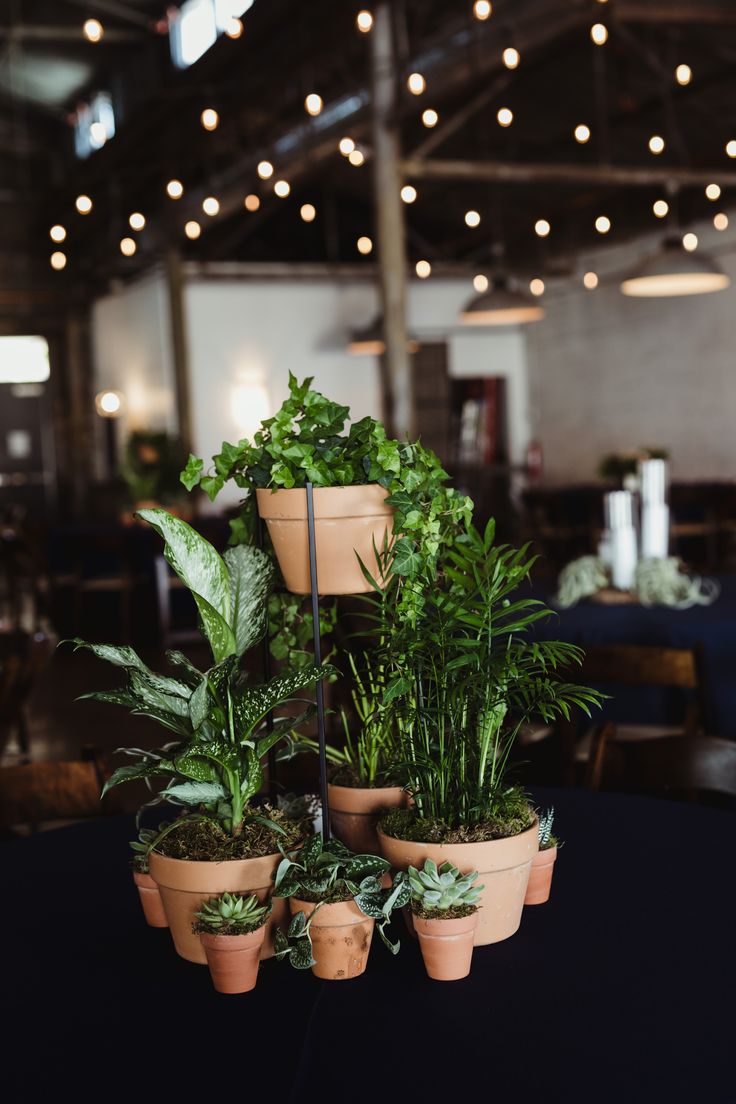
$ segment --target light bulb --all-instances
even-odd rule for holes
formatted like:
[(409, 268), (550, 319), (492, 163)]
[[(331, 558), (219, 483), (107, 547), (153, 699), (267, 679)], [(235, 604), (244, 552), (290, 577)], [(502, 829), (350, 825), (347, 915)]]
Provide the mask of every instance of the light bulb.
[(683, 235), (682, 242), (683, 247), (686, 251), (691, 252), (696, 251), (698, 244), (698, 239), (696, 234), (692, 232), (688, 232)]
[(127, 257), (133, 256), (135, 254), (137, 247), (136, 243), (132, 237), (124, 237), (120, 242), (119, 247), (122, 254)]
[(497, 122), (503, 127), (509, 127), (513, 121), (513, 112), (508, 107), (501, 107), (497, 113)]
[(592, 271), (587, 271), (583, 277), (583, 283), (585, 288), (589, 290), (595, 289), (598, 285), (599, 279), (596, 273)]
[(437, 111), (433, 109), (429, 108), (423, 111), (422, 118), (423, 125), (428, 128), (432, 128), (437, 125), (439, 118)]
[(100, 150), (107, 140), (107, 130), (105, 124), (100, 121), (94, 121), (89, 128), (90, 139), (91, 145), (95, 148)]
[(95, 405), (98, 413), (102, 416), (114, 417), (122, 412), (123, 398), (121, 393), (116, 391), (109, 390), (98, 393), (95, 399)]
[(464, 218), (465, 224), (470, 228), (477, 228), (481, 221), (481, 217), (478, 211), (472, 209), (467, 211), (466, 212)]
[(252, 213), (260, 209), (261, 201), (258, 195), (250, 193), (244, 199), (244, 206), (246, 210)]
[(412, 185), (404, 185), (401, 189), (400, 195), (404, 203), (409, 204), (414, 203), (417, 197), (417, 189)]
[(422, 74), (414, 72), (407, 78), (407, 86), (410, 92), (415, 95), (420, 95), (425, 91), (426, 85), (426, 81)]
[(358, 30), (364, 33), (369, 33), (373, 26), (373, 17), (371, 11), (363, 9), (356, 15), (356, 23)]
[(538, 237), (546, 237), (550, 234), (551, 226), (547, 220), (544, 219), (540, 219), (536, 221), (534, 228)]
[(307, 95), (304, 102), (305, 109), (309, 115), (314, 117), (320, 114), (324, 106), (322, 97), (318, 94), (313, 92)]
[(313, 222), (316, 217), (316, 209), (312, 203), (304, 203), (300, 209), (300, 215), (303, 221), (309, 223)]
[(605, 234), (609, 232), (611, 228), (611, 222), (610, 218), (604, 215), (599, 215), (595, 221), (595, 228), (599, 234)]
[(257, 172), (259, 177), (264, 180), (270, 179), (274, 172), (274, 168), (271, 162), (267, 160), (261, 160), (257, 167)]
[(473, 11), (475, 18), (481, 21), (487, 20), (492, 15), (492, 5), (490, 0), (475, 0), (473, 7)]
[(729, 223), (728, 216), (724, 213), (719, 213), (714, 216), (713, 221), (714, 228), (719, 231), (725, 231), (728, 227)]
[(663, 218), (669, 213), (669, 204), (663, 199), (659, 199), (654, 202), (652, 209), (654, 214), (657, 218)]
[(365, 157), (361, 150), (357, 149), (353, 149), (348, 156), (348, 159), (351, 165), (358, 167), (364, 165)]
[(731, 139), (727, 143), (725, 149), (726, 153), (729, 158), (736, 158), (736, 140)]
[(604, 45), (607, 41), (608, 37), (608, 31), (605, 25), (601, 23), (595, 23), (590, 30), (590, 35), (591, 39), (595, 45), (600, 46)]
[(220, 209), (220, 204), (217, 198), (213, 196), (207, 196), (202, 202), (202, 211), (210, 217), (213, 217), (217, 215)]
[(665, 140), (659, 135), (652, 135), (648, 142), (648, 147), (651, 153), (655, 155), (661, 154), (665, 148)]
[(279, 179), (274, 184), (274, 193), (280, 198), (284, 198), (288, 197), (291, 191), (291, 187), (287, 180)]
[(214, 131), (219, 126), (219, 113), (213, 108), (206, 108), (201, 112), (200, 121), (203, 128), (208, 131)]
[(421, 279), (425, 279), (429, 277), (431, 273), (431, 265), (429, 261), (425, 260), (419, 260), (416, 264), (415, 269), (416, 275)]
[(83, 33), (86, 39), (92, 43), (98, 43), (102, 38), (104, 34), (104, 29), (100, 21), (95, 18), (88, 18), (83, 25)]
[(61, 225), (57, 224), (52, 226), (49, 232), (50, 239), (54, 242), (59, 243), (63, 242), (67, 236), (67, 230)]
[(541, 296), (545, 290), (545, 285), (543, 280), (539, 278), (534, 278), (530, 281), (529, 288), (531, 294), (537, 297)]
[(504, 65), (511, 70), (515, 69), (519, 66), (520, 60), (520, 53), (515, 47), (508, 47), (503, 50), (503, 54), (502, 56)]
[(353, 139), (349, 137), (342, 137), (339, 142), (339, 151), (343, 156), (347, 156), (355, 150), (355, 143)]
[(75, 203), (76, 209), (80, 214), (84, 215), (88, 214), (92, 211), (93, 205), (92, 199), (86, 195), (82, 194), (76, 197)]
[(225, 27), (225, 34), (231, 39), (236, 40), (242, 36), (244, 27), (241, 19), (232, 15), (228, 20)]
[(478, 294), (482, 294), (488, 290), (489, 284), (488, 278), (483, 274), (477, 274), (473, 279), (473, 285), (474, 289)]
[(145, 227), (146, 221), (145, 216), (139, 212), (134, 212), (129, 217), (129, 226), (135, 231), (140, 231)]
[(690, 66), (686, 64), (679, 64), (676, 68), (675, 74), (677, 83), (682, 86), (688, 85), (692, 79), (692, 71)]
[(584, 144), (588, 142), (591, 136), (590, 128), (585, 124), (579, 124), (575, 127), (574, 134), (575, 140), (580, 144)]
[(715, 183), (712, 183), (707, 185), (705, 192), (707, 198), (712, 201), (719, 199), (721, 195), (721, 189), (719, 185)]
[(171, 179), (166, 186), (167, 195), (172, 199), (177, 200), (183, 196), (184, 192), (183, 184), (177, 179)]
[(373, 241), (367, 236), (362, 236), (357, 239), (356, 245), (358, 250), (362, 255), (366, 255), (370, 254), (373, 248)]
[(67, 258), (65, 253), (61, 251), (54, 251), (50, 257), (50, 263), (52, 268), (56, 271), (60, 271), (65, 268), (67, 262)]
[(190, 220), (186, 222), (184, 229), (186, 236), (191, 240), (195, 240), (199, 238), (201, 234), (201, 225), (195, 220)]

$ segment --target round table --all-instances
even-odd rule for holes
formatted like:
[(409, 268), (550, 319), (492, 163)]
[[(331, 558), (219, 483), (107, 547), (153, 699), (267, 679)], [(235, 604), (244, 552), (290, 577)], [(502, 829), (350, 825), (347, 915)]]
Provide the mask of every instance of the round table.
[(309, 1102), (393, 1101), (625, 1102), (722, 1104), (736, 1099), (736, 1077), (732, 1074), (735, 898), (732, 865), (736, 818), (727, 812), (619, 795), (539, 790), (538, 803), (557, 807), (556, 829), (565, 842), (558, 858), (550, 903), (525, 909), (521, 929), (511, 940), (476, 950), (469, 979), (439, 984), (426, 978), (416, 942), (403, 934), (401, 953), (393, 959), (376, 939), (365, 976), (345, 983), (323, 982), (274, 960), (264, 964), (255, 992), (222, 997), (212, 990), (207, 970), (176, 957), (168, 932), (146, 928), (126, 865), (133, 831), (130, 818), (110, 818), (3, 845), (5, 1100), (34, 1104), (50, 1091), (75, 1101), (249, 1099)]

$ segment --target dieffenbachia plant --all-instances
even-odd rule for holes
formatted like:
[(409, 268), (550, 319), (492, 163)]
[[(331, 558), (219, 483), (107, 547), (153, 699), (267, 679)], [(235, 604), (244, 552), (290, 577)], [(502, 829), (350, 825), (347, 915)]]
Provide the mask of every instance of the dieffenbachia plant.
[(161, 777), (167, 781), (160, 797), (177, 805), (204, 807), (206, 815), (213, 817), (232, 835), (239, 835), (246, 818), (248, 806), (264, 781), (262, 760), (279, 741), (290, 742), (292, 732), (313, 713), (312, 705), (298, 715), (277, 719), (269, 730), (266, 717), (277, 707), (294, 700), (297, 693), (332, 673), (332, 667), (312, 665), (279, 674), (263, 685), (251, 685), (240, 665), (241, 656), (265, 633), (267, 600), (272, 582), (272, 568), (267, 555), (248, 545), (231, 548), (222, 556), (188, 524), (160, 509), (140, 511), (139, 516), (151, 524), (164, 539), (166, 559), (195, 598), (203, 632), (210, 645), (215, 664), (202, 673), (181, 652), (167, 651), (168, 659), (178, 672), (177, 678), (152, 672), (131, 647), (91, 644), (77, 638), (71, 642), (124, 669), (127, 685), (119, 690), (90, 692), (82, 697), (122, 705), (136, 714), (152, 717), (174, 734), (175, 740), (159, 750), (119, 749), (135, 761), (116, 769), (106, 783), (103, 793), (123, 782)]

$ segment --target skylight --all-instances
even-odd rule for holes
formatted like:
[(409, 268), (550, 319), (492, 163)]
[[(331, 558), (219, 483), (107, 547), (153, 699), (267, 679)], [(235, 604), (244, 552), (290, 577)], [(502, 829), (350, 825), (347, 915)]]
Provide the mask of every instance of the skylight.
[(186, 0), (178, 11), (170, 15), (170, 45), (173, 62), (180, 68), (187, 68), (196, 62), (215, 42), (219, 36), (227, 30), (233, 20), (241, 17), (253, 4), (254, 0)]

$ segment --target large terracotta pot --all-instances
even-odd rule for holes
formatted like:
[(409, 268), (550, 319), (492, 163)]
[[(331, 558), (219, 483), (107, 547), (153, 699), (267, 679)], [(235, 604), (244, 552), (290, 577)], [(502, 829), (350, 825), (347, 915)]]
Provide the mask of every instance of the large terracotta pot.
[(479, 913), (475, 912), (467, 916), (453, 919), (437, 918), (428, 919), (413, 914), (413, 926), (419, 940), (426, 971), (430, 978), (442, 981), (456, 980), (466, 977), (470, 972), (474, 942), (474, 934), (478, 923)]
[[(358, 555), (374, 578), (380, 579), (373, 544), (381, 551), (387, 534), (391, 535), (393, 509), (384, 503), (388, 492), (377, 483), (357, 486), (314, 488), (315, 531), (319, 593), (326, 595), (364, 593), (372, 589), (361, 571)], [(299, 594), (310, 593), (309, 557), (306, 490), (300, 488), (279, 490), (257, 489), (258, 514), (265, 519), (287, 590)]]
[(328, 801), (331, 827), (333, 832), (345, 845), (356, 853), (381, 854), (376, 827), (378, 819), (384, 811), (405, 806), (408, 801), (408, 794), (400, 787), (356, 788), (328, 784)]
[[(177, 952), (185, 959), (202, 964), (206, 964), (206, 955), (199, 936), (191, 931), (194, 915), (206, 899), (227, 892), (247, 895), (254, 894), (261, 900), (265, 900), (272, 891), (275, 870), (282, 856), (277, 854), (251, 859), (214, 862), (173, 859), (153, 851), (149, 854), (149, 870), (159, 889)], [(284, 900), (274, 899), (272, 913), (265, 926), (265, 938), (261, 953), (262, 959), (273, 955), (274, 928), (282, 924), (288, 917), (288, 908)]]
[[(375, 921), (362, 913), (353, 900), (321, 905), (310, 927), (315, 963), (311, 970), (316, 977), (327, 980), (345, 980), (359, 976), (365, 971), (372, 938)], [(296, 898), (290, 898), (291, 913), (304, 912), (309, 918), (316, 907), (315, 903), (302, 901)]]
[(546, 903), (550, 895), (554, 866), (557, 855), (557, 846), (538, 851), (533, 860), (524, 905), (532, 905)]
[(149, 873), (133, 871), (133, 877), (139, 893), (140, 900), (146, 921), (149, 926), (160, 928), (165, 928), (169, 927), (158, 887)]
[(530, 828), (513, 837), (477, 843), (453, 844), (444, 845), (400, 840), (387, 836), (378, 828), (381, 852), (394, 868), (405, 870), (411, 865), (421, 870), (427, 857), (439, 864), (448, 860), (463, 873), (479, 871), (478, 883), (485, 886), (479, 898), (480, 911), (473, 942), (477, 946), (498, 942), (513, 935), (519, 928), (532, 860), (538, 849), (538, 825), (536, 819)]
[(203, 932), (199, 935), (210, 970), (213, 985), (216, 991), (231, 994), (248, 992), (255, 988), (258, 976), (259, 958), (266, 930), (264, 925), (252, 932), (236, 935), (218, 935)]

